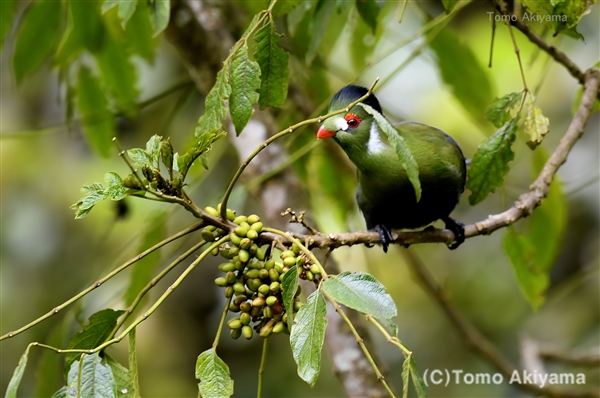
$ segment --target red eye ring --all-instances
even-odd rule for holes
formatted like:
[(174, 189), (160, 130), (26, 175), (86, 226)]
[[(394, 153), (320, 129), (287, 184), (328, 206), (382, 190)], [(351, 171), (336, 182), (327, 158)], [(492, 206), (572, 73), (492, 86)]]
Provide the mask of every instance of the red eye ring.
[(356, 128), (361, 123), (362, 119), (360, 119), (357, 115), (350, 113), (349, 113), (345, 115), (344, 118), (348, 124), (348, 127), (352, 128)]

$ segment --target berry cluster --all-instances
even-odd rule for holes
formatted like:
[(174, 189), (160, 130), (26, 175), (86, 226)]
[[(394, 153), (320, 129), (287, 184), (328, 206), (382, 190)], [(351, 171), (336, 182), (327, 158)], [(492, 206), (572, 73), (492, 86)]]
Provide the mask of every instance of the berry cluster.
[[(319, 268), (300, 252), (300, 248), (293, 244), (291, 250), (282, 251), (279, 257), (281, 261), (275, 259), (270, 245), (260, 246), (259, 237), (263, 229), (263, 224), (257, 215), (238, 216), (228, 208), (226, 217), (237, 225), (229, 235), (230, 241), (220, 246), (217, 251), (229, 261), (218, 266), (218, 269), (226, 274), (215, 279), (215, 284), (224, 288), (225, 296), (230, 299), (229, 311), (240, 315), (227, 322), (232, 338), (236, 339), (243, 335), (247, 339), (252, 338), (254, 331), (264, 338), (272, 334), (289, 333), (287, 322), (288, 314), (283, 303), (281, 283), (284, 275), (292, 266), (297, 265), (301, 278), (313, 281), (320, 275)], [(202, 231), (203, 238), (208, 241), (213, 241), (225, 235), (228, 231), (209, 226)], [(303, 304), (299, 301), (300, 287), (297, 288), (293, 305), (293, 317)], [(204, 211), (216, 217), (220, 211), (208, 206)]]

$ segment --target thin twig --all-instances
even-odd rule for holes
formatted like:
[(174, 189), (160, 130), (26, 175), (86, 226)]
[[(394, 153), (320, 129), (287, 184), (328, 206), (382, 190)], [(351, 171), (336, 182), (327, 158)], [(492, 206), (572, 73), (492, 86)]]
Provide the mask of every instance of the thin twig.
[(257, 398), (261, 398), (262, 394), (263, 377), (265, 366), (268, 347), (268, 343), (269, 339), (265, 338), (264, 340), (263, 338), (263, 344), (261, 357), (260, 364), (258, 372), (258, 381), (257, 394)]

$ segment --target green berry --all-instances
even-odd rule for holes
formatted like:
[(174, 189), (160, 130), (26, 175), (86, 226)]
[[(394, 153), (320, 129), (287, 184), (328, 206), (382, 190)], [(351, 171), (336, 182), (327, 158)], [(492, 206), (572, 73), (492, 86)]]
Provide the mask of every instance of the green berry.
[(293, 307), (293, 309), (295, 312), (299, 311), (304, 304), (305, 303), (303, 303), (299, 301), (295, 301)]
[(218, 286), (224, 287), (228, 285), (227, 280), (225, 277), (219, 277), (215, 279), (215, 284)]
[(312, 281), (314, 280), (314, 274), (310, 271), (306, 271), (305, 274), (307, 280)]
[(269, 285), (263, 284), (258, 288), (258, 292), (261, 294), (266, 296), (267, 295), (270, 293)]
[(264, 224), (261, 222), (257, 222), (251, 225), (251, 230), (253, 230), (257, 232), (258, 233), (262, 232), (263, 228), (264, 228)]
[(293, 251), (289, 250), (285, 250), (287, 251), (283, 251), (280, 256), (282, 260), (283, 259), (290, 257), (295, 257), (296, 255)]
[(252, 279), (258, 278), (260, 273), (260, 270), (256, 269), (250, 269), (245, 272), (246, 277)]
[(227, 281), (228, 284), (233, 284), (235, 283), (237, 278), (234, 272), (232, 271), (228, 271), (225, 277)]
[(297, 254), (299, 254), (301, 251), (300, 245), (299, 247), (296, 243), (293, 243), (292, 246), (292, 251)]
[(219, 249), (220, 248), (216, 247), (211, 251), (211, 253), (213, 256), (217, 256), (219, 253)]
[(212, 216), (217, 217), (219, 216), (219, 212), (218, 210), (214, 208), (209, 206), (210, 207), (205, 207), (204, 211)]
[(265, 299), (260, 297), (256, 297), (252, 302), (252, 306), (255, 307), (263, 307), (266, 303)]
[(230, 233), (230, 242), (234, 245), (236, 246), (240, 246), (241, 242), (241, 238), (234, 233)]
[(284, 266), (291, 267), (296, 264), (296, 258), (294, 257), (285, 257), (283, 261)]
[(279, 272), (277, 273), (282, 273), (283, 271), (283, 264), (279, 262), (276, 262), (274, 266), (275, 271)]
[(240, 312), (240, 307), (236, 305), (232, 302), (233, 303), (230, 303), (229, 307), (229, 311), (234, 312)]
[(232, 297), (234, 293), (233, 286), (230, 285), (225, 288), (225, 292), (224, 293), (226, 298), (230, 298)]
[(240, 262), (245, 263), (250, 259), (250, 255), (248, 252), (248, 251), (241, 249), (238, 254)]
[(204, 229), (201, 234), (203, 240), (204, 240), (207, 242), (214, 242), (215, 240), (215, 234), (212, 232), (205, 229)]
[(279, 279), (279, 273), (274, 269), (272, 269), (268, 271), (269, 273), (269, 279), (273, 282), (278, 281)]
[[(296, 258), (296, 265), (298, 265), (298, 267), (302, 267), (306, 262), (306, 258), (304, 256), (300, 256)], [(285, 265), (285, 260), (284, 263)]]
[(258, 260), (263, 261), (264, 261), (265, 257), (265, 251), (260, 248), (257, 248), (256, 253), (255, 251), (255, 256)]
[(252, 307), (251, 303), (247, 302), (244, 302), (239, 305), (240, 311), (247, 313), (249, 313)]
[(266, 298), (266, 304), (270, 307), (276, 304), (278, 301), (277, 297), (273, 296), (270, 296)]
[(233, 258), (234, 256), (238, 255), (238, 254), (240, 250), (237, 246), (232, 246), (229, 250), (228, 252), (229, 258)]
[(252, 241), (247, 237), (240, 240), (240, 244), (239, 245), (241, 249), (248, 250), (252, 244)]
[(236, 216), (235, 211), (231, 210), (232, 209), (227, 209), (226, 212), (226, 216), (227, 220), (232, 221), (236, 218)]
[(251, 321), (251, 315), (246, 312), (244, 312), (240, 314), (240, 320), (243, 325), (249, 325)]
[(275, 261), (273, 259), (269, 259), (269, 260), (265, 262), (264, 269), (268, 270), (274, 268), (275, 264)]
[(311, 264), (310, 268), (310, 272), (311, 272), (316, 275), (321, 273), (319, 266), (315, 264)]
[(262, 284), (262, 283), (261, 279), (257, 278), (253, 278), (255, 279), (250, 279), (247, 281), (247, 285), (249, 289), (253, 292), (256, 292)]
[(249, 223), (244, 221), (240, 223), (240, 227), (245, 228), (243, 229), (249, 230), (250, 228), (250, 227)]
[(274, 322), (270, 321), (267, 324), (260, 329), (260, 337), (265, 338), (269, 336), (273, 331)]
[(230, 334), (232, 338), (237, 340), (241, 335), (242, 333), (242, 329), (231, 329), (230, 332)]
[(273, 316), (273, 312), (271, 308), (272, 307), (266, 306), (263, 309), (263, 316), (267, 318), (272, 318)]
[(254, 214), (253, 214), (249, 216), (248, 216), (246, 221), (250, 224), (254, 224), (260, 221), (260, 217), (258, 215)]
[(242, 325), (243, 327), (241, 320), (238, 318), (233, 318), (235, 319), (231, 319), (227, 324), (230, 329), (241, 329)]
[(280, 321), (273, 327), (273, 334), (277, 334), (283, 332), (285, 328), (285, 326), (284, 322)]
[(241, 226), (234, 228), (234, 233), (240, 237), (242, 238), (247, 236), (246, 235), (248, 231), (248, 229)]
[(277, 282), (272, 282), (269, 287), (269, 290), (274, 293), (277, 293), (280, 289), (281, 286), (279, 282), (275, 281)]
[(242, 223), (240, 222), (245, 222), (247, 219), (247, 217), (243, 215), (239, 215), (241, 216), (237, 216), (233, 221), (235, 224), (239, 225)]
[(223, 272), (229, 272), (235, 270), (235, 264), (231, 263), (232, 262), (229, 262), (221, 264), (218, 267), (219, 270)]
[(261, 269), (259, 272), (259, 278), (264, 279), (270, 278), (269, 277), (269, 271), (266, 269)]
[(239, 306), (248, 299), (247, 298), (245, 295), (240, 295), (236, 297), (233, 302), (235, 305)]
[(249, 229), (247, 233), (246, 237), (251, 240), (254, 240), (258, 238), (258, 232), (253, 229)]
[(254, 306), (251, 309), (250, 314), (253, 318), (258, 317), (262, 315), (262, 307), (258, 307)]
[(242, 327), (241, 332), (246, 339), (251, 339), (253, 334), (253, 331), (251, 327), (247, 325), (246, 325)]

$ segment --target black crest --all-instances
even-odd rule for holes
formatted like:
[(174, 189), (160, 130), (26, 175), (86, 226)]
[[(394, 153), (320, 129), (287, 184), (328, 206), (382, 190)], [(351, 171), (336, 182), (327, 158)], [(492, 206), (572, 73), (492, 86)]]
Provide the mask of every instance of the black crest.
[[(334, 106), (343, 107), (357, 100), (368, 92), (368, 89), (364, 87), (355, 85), (348, 85), (339, 90), (333, 97), (330, 103), (330, 109)], [(372, 93), (371, 95), (361, 102), (365, 104), (370, 106), (376, 110), (380, 113), (382, 113), (382, 110), (378, 100)]]

